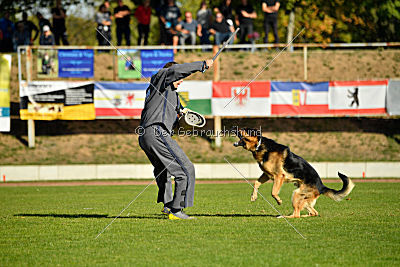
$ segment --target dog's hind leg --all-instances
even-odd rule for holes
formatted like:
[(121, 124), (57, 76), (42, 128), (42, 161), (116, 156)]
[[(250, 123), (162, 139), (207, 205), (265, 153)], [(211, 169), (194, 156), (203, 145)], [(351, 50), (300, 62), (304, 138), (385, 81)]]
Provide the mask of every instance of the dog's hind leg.
[(301, 187), (293, 191), (292, 200), (292, 205), (294, 209), (293, 214), (289, 216), (284, 216), (287, 218), (300, 218), (300, 214), (301, 210), (303, 210), (306, 205), (306, 201), (302, 186)]
[[(315, 188), (312, 189), (303, 185), (301, 187), (293, 191), (292, 202), (292, 206), (293, 204), (294, 211), (292, 215), (288, 216), (288, 218), (296, 218), (314, 216), (318, 216), (318, 212), (314, 209), (314, 207), (319, 196), (319, 191)], [(300, 215), (301, 212), (304, 208), (307, 209), (308, 213), (307, 215)]]
[(279, 194), (280, 190), (285, 179), (283, 174), (277, 174), (279, 175), (275, 175), (274, 182), (272, 190), (272, 197), (277, 201), (278, 205), (280, 205), (282, 204), (282, 200), (280, 199)]
[(317, 194), (317, 195), (309, 199), (308, 200), (306, 205), (306, 209), (307, 209), (309, 213), (308, 215), (311, 216), (317, 216), (319, 215), (317, 210), (314, 207), (319, 196), (319, 194)]
[(261, 185), (269, 180), (269, 178), (264, 172), (255, 183), (253, 192), (251, 196), (251, 201), (255, 201), (257, 199), (258, 195), (258, 190)]
[(318, 212), (317, 211), (314, 207), (318, 198), (320, 195), (318, 189), (315, 187), (308, 187), (303, 189), (303, 191), (305, 195), (305, 206), (304, 206), (307, 210), (309, 214), (303, 217), (312, 216), (318, 216)]
[(318, 216), (318, 212), (313, 208), (312, 203), (309, 202), (311, 201), (306, 201), (305, 205), (305, 209), (309, 212), (308, 213), (307, 215), (301, 215), (301, 217), (317, 216)]

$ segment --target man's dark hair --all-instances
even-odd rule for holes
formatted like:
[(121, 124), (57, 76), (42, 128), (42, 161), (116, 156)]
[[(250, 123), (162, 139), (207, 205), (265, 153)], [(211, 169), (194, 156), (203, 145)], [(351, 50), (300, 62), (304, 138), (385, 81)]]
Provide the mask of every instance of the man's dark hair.
[(168, 68), (176, 64), (179, 64), (177, 62), (173, 61), (167, 63), (162, 67), (164, 68)]

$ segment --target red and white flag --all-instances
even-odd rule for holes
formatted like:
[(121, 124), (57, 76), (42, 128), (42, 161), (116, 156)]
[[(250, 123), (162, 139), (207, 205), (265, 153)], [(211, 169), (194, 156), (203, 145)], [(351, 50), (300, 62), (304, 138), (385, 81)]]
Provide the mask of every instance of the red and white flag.
[(222, 82), (213, 82), (212, 109), (212, 113), (216, 116), (267, 116), (271, 114), (270, 87), (270, 82), (258, 81), (253, 82), (247, 87), (248, 82), (238, 81), (226, 81)]
[(388, 82), (386, 79), (381, 81), (354, 81), (330, 82), (328, 98), (330, 113), (339, 114), (382, 114), (386, 113), (386, 94)]

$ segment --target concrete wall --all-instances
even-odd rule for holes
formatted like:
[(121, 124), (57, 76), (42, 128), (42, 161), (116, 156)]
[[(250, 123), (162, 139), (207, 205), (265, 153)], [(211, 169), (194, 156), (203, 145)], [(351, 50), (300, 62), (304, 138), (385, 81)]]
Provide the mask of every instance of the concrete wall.
[[(108, 179), (153, 179), (153, 167), (148, 164), (117, 164), (115, 165), (57, 165), (47, 166), (43, 165), (27, 166), (0, 166), (1, 181), (34, 181), (57, 180)], [(363, 177), (363, 172), (366, 178), (371, 178), (400, 177), (400, 162), (375, 162), (357, 163), (335, 162), (319, 162), (317, 163), (311, 163), (322, 178), (338, 178), (337, 173), (338, 171), (350, 177), (355, 178)], [(240, 179), (244, 178), (229, 164), (195, 164), (197, 179)], [(257, 178), (261, 175), (261, 171), (256, 163), (232, 163), (243, 176), (249, 179)]]

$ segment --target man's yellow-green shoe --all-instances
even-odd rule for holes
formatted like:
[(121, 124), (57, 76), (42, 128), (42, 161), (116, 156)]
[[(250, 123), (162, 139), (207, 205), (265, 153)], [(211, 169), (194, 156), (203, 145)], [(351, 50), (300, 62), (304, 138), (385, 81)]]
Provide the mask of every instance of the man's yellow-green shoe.
[(171, 220), (175, 220), (190, 219), (188, 220), (192, 219), (195, 219), (195, 217), (191, 217), (186, 214), (182, 211), (177, 211), (179, 212), (173, 213), (172, 212), (168, 215), (168, 219)]

